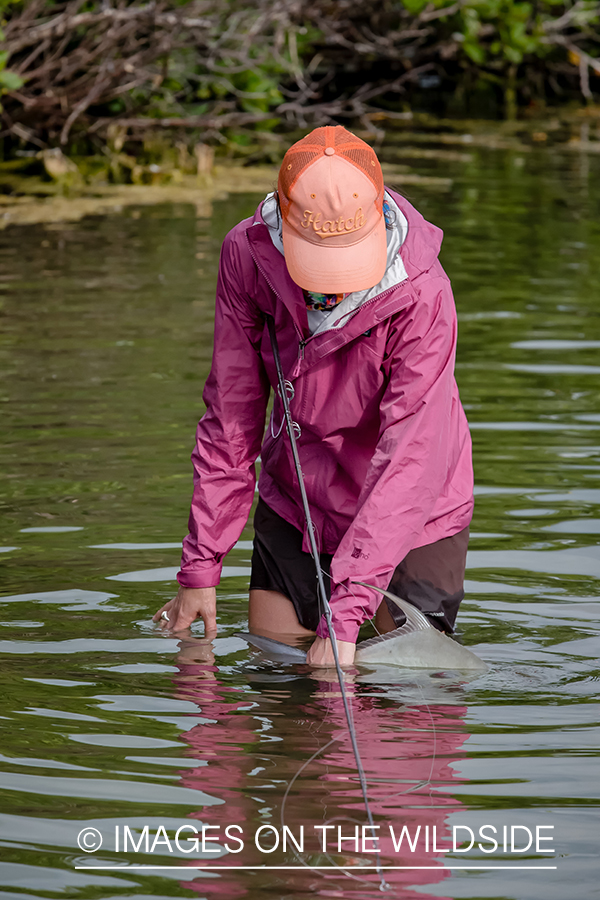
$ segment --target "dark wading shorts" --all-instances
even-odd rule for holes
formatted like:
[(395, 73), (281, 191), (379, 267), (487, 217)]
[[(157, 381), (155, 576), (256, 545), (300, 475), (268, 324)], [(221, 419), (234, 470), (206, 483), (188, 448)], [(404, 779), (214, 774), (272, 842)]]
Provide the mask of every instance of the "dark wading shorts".
[[(310, 630), (316, 630), (321, 617), (318, 599), (315, 566), (311, 555), (302, 551), (302, 534), (259, 499), (254, 519), (255, 533), (250, 588), (280, 592), (292, 602), (301, 625)], [(412, 550), (396, 568), (389, 585), (390, 591), (420, 609), (441, 630), (452, 633), (460, 603), (464, 596), (464, 579), (469, 531), (468, 527), (455, 535)], [(327, 592), (330, 597), (330, 567), (332, 556), (323, 552), (320, 558)], [(397, 628), (405, 622), (405, 616), (397, 606), (384, 598)]]

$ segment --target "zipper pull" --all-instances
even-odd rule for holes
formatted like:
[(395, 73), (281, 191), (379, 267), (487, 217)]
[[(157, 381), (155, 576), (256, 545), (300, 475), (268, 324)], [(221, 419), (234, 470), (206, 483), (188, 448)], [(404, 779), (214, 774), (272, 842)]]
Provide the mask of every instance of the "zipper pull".
[(304, 350), (306, 343), (302, 338), (299, 342), (299, 348), (297, 361), (293, 372), (291, 376), (292, 378), (296, 378), (299, 374), (301, 363), (304, 359)]

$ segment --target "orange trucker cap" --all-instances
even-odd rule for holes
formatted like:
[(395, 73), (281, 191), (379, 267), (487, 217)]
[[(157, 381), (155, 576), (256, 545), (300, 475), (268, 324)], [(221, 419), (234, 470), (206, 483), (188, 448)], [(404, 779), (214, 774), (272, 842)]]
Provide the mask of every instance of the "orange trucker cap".
[(278, 190), (282, 219), (282, 233), (286, 264), (293, 280), (303, 289), (327, 293), (344, 293), (367, 289), (377, 284), (382, 278), (386, 269), (387, 245), (385, 222), (383, 212), (384, 186), (380, 163), (371, 147), (341, 126), (325, 126), (316, 129), (292, 146), (286, 153), (279, 173)]

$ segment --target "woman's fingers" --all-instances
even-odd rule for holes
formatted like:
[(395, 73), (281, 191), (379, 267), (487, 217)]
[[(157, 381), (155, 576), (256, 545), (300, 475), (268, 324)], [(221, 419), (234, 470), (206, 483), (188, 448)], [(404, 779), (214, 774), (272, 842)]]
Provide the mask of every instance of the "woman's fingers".
[[(158, 622), (159, 626), (164, 630), (179, 631), (186, 629), (192, 624), (196, 617), (196, 613), (193, 611), (184, 607), (179, 603), (177, 603), (177, 597), (175, 597), (153, 616), (153, 621)], [(167, 618), (162, 614), (166, 612)]]
[(216, 613), (216, 609), (211, 609), (201, 614), (204, 623), (205, 637), (212, 637), (216, 636), (217, 632)]
[[(172, 608), (170, 615), (170, 619), (167, 624), (169, 629), (173, 631), (181, 631), (189, 628), (199, 615), (203, 618), (201, 610), (194, 604), (175, 603)], [(215, 621), (215, 633), (216, 631), (216, 619)]]
[[(194, 589), (180, 587), (177, 595), (161, 607), (153, 616), (153, 621), (158, 623), (162, 630), (167, 629), (171, 631), (181, 631), (189, 628), (196, 618), (201, 617), (204, 623), (206, 637), (213, 637), (217, 634), (216, 615), (216, 591), (214, 587)], [(166, 613), (167, 619), (162, 613)]]

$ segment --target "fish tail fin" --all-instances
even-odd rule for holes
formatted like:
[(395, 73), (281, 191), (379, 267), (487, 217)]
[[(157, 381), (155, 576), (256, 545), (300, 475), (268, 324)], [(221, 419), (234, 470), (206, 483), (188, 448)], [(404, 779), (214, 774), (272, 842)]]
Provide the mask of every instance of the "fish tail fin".
[(424, 614), (416, 607), (412, 604), (398, 597), (389, 591), (372, 585), (361, 582), (352, 582), (379, 592), (391, 601), (405, 614), (409, 628), (403, 627), (408, 631), (427, 631), (432, 630), (437, 631)]

